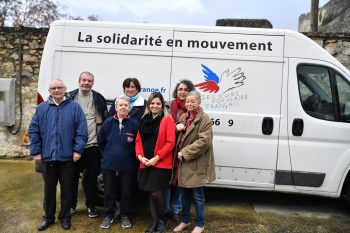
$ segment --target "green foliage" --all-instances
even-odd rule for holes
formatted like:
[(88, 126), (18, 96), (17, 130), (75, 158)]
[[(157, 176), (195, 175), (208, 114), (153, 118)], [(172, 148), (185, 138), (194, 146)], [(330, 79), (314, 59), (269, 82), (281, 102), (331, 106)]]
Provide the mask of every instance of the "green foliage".
[(322, 9), (320, 12), (319, 10), (318, 21), (319, 26), (321, 26), (323, 24), (324, 12)]

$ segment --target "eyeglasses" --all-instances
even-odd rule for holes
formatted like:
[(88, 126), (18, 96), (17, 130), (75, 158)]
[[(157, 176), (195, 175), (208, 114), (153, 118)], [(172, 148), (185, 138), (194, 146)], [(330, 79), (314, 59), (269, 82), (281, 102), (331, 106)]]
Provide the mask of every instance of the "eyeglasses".
[(182, 91), (184, 92), (188, 92), (190, 91), (186, 88), (178, 88), (177, 91), (182, 92)]
[(49, 90), (62, 90), (66, 87), (60, 86), (56, 86), (58, 87), (50, 87)]

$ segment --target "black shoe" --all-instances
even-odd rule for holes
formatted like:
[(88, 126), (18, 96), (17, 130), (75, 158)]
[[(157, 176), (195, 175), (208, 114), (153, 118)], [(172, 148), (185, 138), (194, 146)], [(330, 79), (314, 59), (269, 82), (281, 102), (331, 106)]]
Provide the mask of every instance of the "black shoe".
[(179, 213), (175, 214), (177, 213), (174, 213), (171, 219), (173, 222), (179, 223), (181, 219), (181, 214)]
[(173, 215), (173, 212), (171, 211), (167, 211), (164, 215), (166, 219), (172, 219)]
[(54, 221), (50, 220), (44, 219), (40, 225), (38, 227), (38, 231), (43, 231), (47, 229), (48, 227), (54, 223)]
[(70, 208), (69, 213), (70, 217), (71, 216), (75, 213), (75, 208)]
[(165, 231), (165, 224), (164, 220), (159, 220), (158, 225), (156, 229), (155, 233), (164, 233)]
[(61, 221), (61, 225), (62, 229), (67, 230), (69, 230), (71, 227), (71, 223), (69, 219), (64, 219)]
[(94, 207), (92, 208), (88, 208), (88, 215), (90, 218), (94, 218), (98, 216), (97, 211)]
[(158, 222), (155, 222), (153, 221), (146, 230), (145, 233), (154, 233), (155, 232), (158, 225)]

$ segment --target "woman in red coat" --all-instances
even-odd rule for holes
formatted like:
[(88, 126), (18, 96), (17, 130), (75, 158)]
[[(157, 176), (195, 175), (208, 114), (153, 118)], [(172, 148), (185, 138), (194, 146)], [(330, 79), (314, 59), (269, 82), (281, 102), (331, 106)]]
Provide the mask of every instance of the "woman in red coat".
[(136, 155), (140, 162), (140, 167), (138, 175), (139, 187), (140, 189), (148, 192), (150, 210), (152, 218), (152, 222), (145, 232), (150, 233), (156, 232), (161, 233), (165, 232), (164, 213), (164, 202), (162, 192), (164, 190), (169, 186), (172, 170), (172, 155), (176, 139), (174, 121), (172, 116), (166, 111), (164, 99), (161, 93), (157, 92), (151, 94), (148, 100), (146, 111), (141, 120), (139, 130), (136, 139)]

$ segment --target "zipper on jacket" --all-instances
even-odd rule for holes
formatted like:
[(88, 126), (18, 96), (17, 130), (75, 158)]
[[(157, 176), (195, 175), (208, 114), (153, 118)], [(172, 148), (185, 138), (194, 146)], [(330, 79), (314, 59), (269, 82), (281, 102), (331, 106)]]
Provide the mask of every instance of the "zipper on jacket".
[[(58, 144), (59, 145), (58, 139), (59, 137), (58, 129), (59, 127), (59, 115), (58, 117), (59, 113), (59, 106), (56, 106), (56, 147), (59, 148)], [(56, 151), (55, 155), (54, 153), (55, 160), (57, 160), (57, 152), (59, 151)]]
[(121, 132), (123, 127), (122, 122), (124, 120), (119, 120), (119, 135), (121, 135)]

